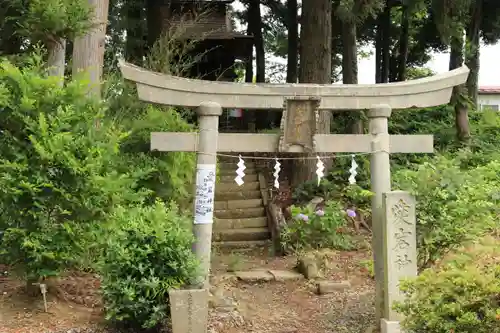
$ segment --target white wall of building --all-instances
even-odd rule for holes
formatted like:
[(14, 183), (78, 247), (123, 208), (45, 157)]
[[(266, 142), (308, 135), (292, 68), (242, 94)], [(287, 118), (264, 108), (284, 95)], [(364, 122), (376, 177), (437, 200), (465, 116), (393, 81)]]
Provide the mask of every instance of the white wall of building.
[(481, 109), (488, 108), (490, 108), (496, 110), (500, 110), (500, 93), (496, 94), (479, 94), (478, 97), (478, 103), (481, 107)]

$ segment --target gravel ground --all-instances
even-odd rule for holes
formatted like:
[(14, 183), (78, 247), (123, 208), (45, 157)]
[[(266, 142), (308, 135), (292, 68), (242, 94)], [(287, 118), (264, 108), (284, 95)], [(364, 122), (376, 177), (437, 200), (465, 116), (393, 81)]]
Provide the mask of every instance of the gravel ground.
[(344, 300), (343, 304), (335, 302), (330, 311), (329, 316), (334, 332), (339, 333), (361, 333), (367, 331), (367, 329), (375, 325), (375, 310), (374, 293), (373, 288), (362, 288), (342, 294), (339, 294), (337, 297)]
[[(316, 294), (315, 281), (302, 280), (285, 282), (247, 283), (241, 281), (220, 279), (234, 263), (235, 259), (240, 261), (238, 270), (261, 269), (268, 269), (280, 270), (293, 269), (297, 260), (289, 257), (280, 258), (270, 257), (267, 253), (218, 254), (214, 264), (215, 278), (212, 286), (220, 291), (220, 302), (211, 308), (208, 333), (363, 333), (374, 324), (374, 283), (361, 268), (360, 261), (369, 258), (369, 253), (355, 252), (334, 252), (329, 259), (331, 266), (325, 273), (324, 279), (335, 281), (350, 281), (351, 287), (346, 290), (320, 296)], [(129, 331), (103, 327), (96, 324), (102, 321), (101, 306), (98, 295), (98, 279), (92, 275), (77, 273), (71, 274), (59, 283), (63, 299), (53, 297), (49, 314), (43, 312), (43, 303), (35, 304), (32, 299), (27, 299), (17, 292), (20, 287), (19, 283), (4, 276), (0, 284), (0, 333), (133, 333)]]

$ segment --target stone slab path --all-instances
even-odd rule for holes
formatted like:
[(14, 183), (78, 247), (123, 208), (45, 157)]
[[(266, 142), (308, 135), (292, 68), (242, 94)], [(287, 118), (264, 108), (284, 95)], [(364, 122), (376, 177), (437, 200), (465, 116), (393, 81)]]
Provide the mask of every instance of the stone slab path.
[[(374, 284), (367, 271), (361, 263), (369, 257), (369, 253), (362, 252), (334, 253), (331, 259), (332, 269), (326, 269), (318, 279), (307, 279), (295, 270), (297, 259), (292, 257), (278, 258), (269, 257), (266, 253), (219, 253), (214, 258), (214, 274), (212, 278), (212, 298), (210, 314), (210, 326), (209, 333), (324, 333), (368, 333), (374, 323)], [(233, 268), (236, 255), (241, 257), (237, 270), (228, 273), (227, 268)], [(320, 286), (324, 291), (320, 295)]]

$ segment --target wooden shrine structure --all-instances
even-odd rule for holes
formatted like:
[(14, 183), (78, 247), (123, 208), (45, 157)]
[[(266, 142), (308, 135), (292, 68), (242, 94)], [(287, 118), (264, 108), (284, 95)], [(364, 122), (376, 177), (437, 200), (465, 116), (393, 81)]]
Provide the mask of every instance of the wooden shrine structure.
[(252, 57), (253, 37), (235, 31), (228, 7), (234, 0), (206, 0), (202, 1), (176, 0), (157, 0), (161, 2), (159, 6), (162, 24), (162, 31), (176, 31), (178, 40), (195, 41), (195, 48), (189, 51), (189, 56), (197, 61), (187, 76), (212, 81), (233, 81), (236, 77), (234, 66), (236, 60), (248, 61)]

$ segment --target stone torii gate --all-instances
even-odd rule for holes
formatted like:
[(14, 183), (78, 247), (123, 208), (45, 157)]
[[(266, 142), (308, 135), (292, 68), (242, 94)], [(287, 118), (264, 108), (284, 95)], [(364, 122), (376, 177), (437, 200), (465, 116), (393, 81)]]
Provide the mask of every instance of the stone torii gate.
[[(210, 265), (214, 188), (217, 152), (334, 153), (371, 153), (371, 189), (374, 194), (372, 201), (373, 231), (373, 245), (376, 286), (376, 311), (383, 332), (399, 332), (398, 317), (391, 310), (392, 284), (397, 283), (388, 271), (391, 265), (396, 265), (396, 258), (389, 247), (386, 233), (394, 231), (394, 227), (390, 226), (387, 205), (397, 203), (394, 207), (406, 217), (391, 217), (392, 221), (402, 221), (410, 226), (414, 220), (414, 208), (411, 204), (412, 200), (405, 192), (391, 192), (390, 153), (430, 153), (434, 152), (432, 135), (388, 135), (388, 120), (393, 109), (404, 109), (414, 107), (429, 107), (449, 103), (453, 87), (465, 83), (469, 70), (464, 67), (442, 74), (412, 81), (382, 84), (354, 85), (284, 84), (254, 84), (215, 82), (182, 78), (151, 72), (130, 64), (121, 62), (120, 67), (125, 78), (136, 83), (140, 100), (158, 104), (198, 108), (199, 132), (183, 133), (151, 133), (151, 150), (198, 152), (194, 233), (197, 241), (193, 249), (202, 264), (204, 282), (208, 276)], [(218, 122), (223, 108), (283, 110), (280, 134), (270, 134), (218, 133)], [(368, 109), (369, 135), (342, 135), (316, 134), (318, 112), (337, 110), (362, 110)], [(398, 278), (416, 275), (415, 239), (410, 241), (412, 249), (409, 268), (405, 268)], [(410, 229), (406, 234), (415, 234)]]

